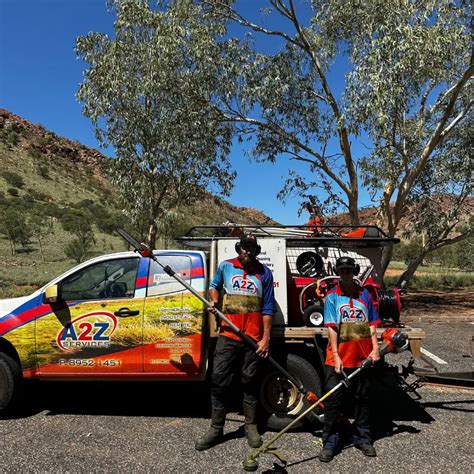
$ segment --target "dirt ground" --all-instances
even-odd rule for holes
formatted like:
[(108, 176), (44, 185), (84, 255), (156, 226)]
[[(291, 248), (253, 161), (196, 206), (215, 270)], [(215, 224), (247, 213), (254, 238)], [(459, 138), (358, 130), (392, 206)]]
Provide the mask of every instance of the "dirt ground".
[(465, 322), (474, 322), (474, 289), (465, 289), (463, 290), (450, 290), (446, 291), (426, 290), (409, 290), (406, 294), (402, 295), (402, 315), (401, 320), (408, 323), (425, 321), (430, 322), (446, 322), (450, 321)]

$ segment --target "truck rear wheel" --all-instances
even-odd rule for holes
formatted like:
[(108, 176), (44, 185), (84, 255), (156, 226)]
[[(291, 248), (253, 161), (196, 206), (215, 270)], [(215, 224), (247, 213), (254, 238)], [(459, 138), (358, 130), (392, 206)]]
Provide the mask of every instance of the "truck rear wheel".
[[(260, 402), (265, 414), (267, 429), (279, 431), (284, 428), (295, 418), (301, 413), (308, 408), (310, 404), (303, 395), (298, 392), (297, 387), (282, 374), (274, 369), (269, 368), (267, 373), (263, 374), (262, 381), (260, 387)], [(314, 392), (318, 397), (321, 396), (321, 380), (316, 370), (307, 360), (297, 355), (289, 353), (286, 357), (284, 361), (279, 361), (284, 368), (299, 381), (302, 383), (305, 388)], [(310, 413), (299, 423), (293, 429), (300, 428), (303, 424), (311, 424), (319, 421), (317, 410)]]
[(19, 367), (18, 363), (5, 353), (0, 353), (0, 416), (6, 414), (14, 408), (15, 404), (18, 400), (22, 376), (20, 367)]

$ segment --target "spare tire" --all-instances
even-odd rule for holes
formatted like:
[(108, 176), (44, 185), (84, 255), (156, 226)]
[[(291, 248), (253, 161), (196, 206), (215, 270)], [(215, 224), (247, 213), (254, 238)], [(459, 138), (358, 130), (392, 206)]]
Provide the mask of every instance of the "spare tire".
[(304, 324), (308, 327), (321, 327), (324, 322), (324, 308), (323, 304), (314, 304), (305, 309), (303, 314), (303, 318)]
[[(278, 431), (284, 428), (295, 418), (311, 405), (302, 394), (298, 391), (296, 386), (277, 370), (268, 365), (268, 372), (263, 374), (259, 392), (260, 403), (265, 417), (264, 421), (268, 429)], [(304, 358), (295, 354), (287, 354), (284, 361), (278, 360), (279, 363), (307, 389), (312, 391), (317, 397), (321, 397), (321, 380), (315, 368)], [(293, 428), (295, 429), (299, 428), (305, 424), (313, 424), (321, 421), (317, 409), (310, 413)]]
[(300, 274), (306, 277), (314, 277), (322, 273), (324, 268), (324, 262), (321, 256), (311, 251), (306, 251), (299, 255), (296, 261), (296, 268)]

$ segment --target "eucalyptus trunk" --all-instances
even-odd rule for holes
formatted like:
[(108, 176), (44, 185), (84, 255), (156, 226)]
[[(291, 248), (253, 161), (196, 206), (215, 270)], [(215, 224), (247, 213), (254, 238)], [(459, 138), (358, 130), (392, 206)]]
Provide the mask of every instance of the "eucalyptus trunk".
[(424, 250), (419, 253), (416, 258), (410, 261), (406, 269), (402, 274), (397, 281), (395, 286), (398, 288), (405, 288), (410, 280), (412, 279), (416, 271), (419, 266), (423, 261), (428, 252), (428, 251)]

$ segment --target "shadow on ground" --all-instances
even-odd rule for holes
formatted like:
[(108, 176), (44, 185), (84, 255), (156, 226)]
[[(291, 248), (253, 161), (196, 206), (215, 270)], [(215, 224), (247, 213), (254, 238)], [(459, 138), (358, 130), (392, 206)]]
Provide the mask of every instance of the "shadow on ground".
[[(23, 404), (26, 408), (11, 417), (18, 418), (28, 417), (44, 411), (49, 415), (73, 414), (113, 416), (173, 417), (210, 418), (210, 398), (209, 387), (206, 383), (124, 382), (30, 382), (25, 383), (25, 399)], [(374, 389), (372, 404), (372, 415), (373, 435), (375, 440), (403, 432), (415, 432), (406, 422), (418, 421), (424, 423), (435, 421), (425, 410), (421, 400), (415, 400), (416, 396), (396, 373), (391, 371), (384, 371)], [(240, 397), (236, 396), (231, 405), (230, 412), (237, 412), (240, 408)], [(350, 417), (350, 396), (347, 413)]]
[(19, 418), (31, 416), (46, 410), (49, 415), (73, 414), (113, 416), (179, 417), (207, 418), (210, 413), (210, 398), (208, 386), (204, 383), (128, 382), (109, 382), (25, 382), (25, 389), (24, 400), (22, 404), (25, 408), (18, 412), (12, 417)]

